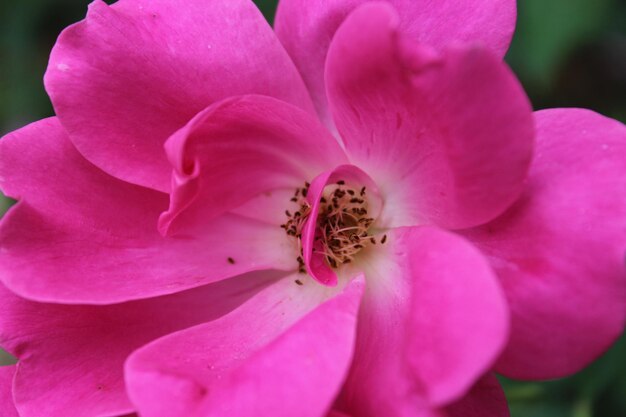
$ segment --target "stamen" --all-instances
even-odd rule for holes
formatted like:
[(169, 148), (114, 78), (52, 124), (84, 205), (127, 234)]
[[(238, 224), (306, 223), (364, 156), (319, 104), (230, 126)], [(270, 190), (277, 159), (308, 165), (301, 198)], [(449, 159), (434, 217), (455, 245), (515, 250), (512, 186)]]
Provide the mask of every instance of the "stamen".
[[(321, 205), (317, 220), (317, 229), (315, 240), (319, 242), (318, 249), (314, 251), (323, 255), (328, 265), (334, 268), (352, 262), (356, 254), (370, 244), (376, 244), (376, 239), (368, 234), (368, 229), (373, 223), (375, 219), (367, 217), (368, 212), (367, 207), (366, 188), (362, 187), (358, 192), (350, 188), (345, 188), (345, 180), (336, 181), (336, 187), (320, 199)], [(298, 204), (299, 208), (293, 213), (288, 210), (284, 211), (288, 218), (287, 222), (281, 226), (289, 236), (297, 238), (300, 254), (302, 254), (302, 247), (301, 238), (304, 226), (312, 208), (306, 200), (310, 184), (306, 181), (303, 187), (296, 189), (294, 196), (290, 201)], [(298, 256), (299, 272), (306, 273), (306, 267), (302, 256)], [(386, 236), (383, 236), (381, 243), (386, 242)]]

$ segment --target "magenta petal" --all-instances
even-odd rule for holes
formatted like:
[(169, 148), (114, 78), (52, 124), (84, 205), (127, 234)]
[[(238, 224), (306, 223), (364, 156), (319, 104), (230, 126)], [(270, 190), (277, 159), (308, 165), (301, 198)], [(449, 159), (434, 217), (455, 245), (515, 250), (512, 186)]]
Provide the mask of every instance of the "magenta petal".
[(495, 376), (490, 374), (484, 377), (475, 384), (467, 395), (453, 404), (445, 408), (442, 417), (509, 417), (510, 415), (506, 398), (501, 386), (499, 382)]
[[(409, 271), (414, 280), (420, 278), (414, 285), (412, 297), (412, 309), (409, 322), (416, 336), (409, 338), (407, 347), (411, 352), (410, 363), (414, 371), (425, 383), (426, 392), (431, 403), (443, 405), (467, 390), (480, 375), (490, 368), (508, 340), (509, 314), (505, 299), (496, 278), (486, 260), (475, 248), (452, 235), (447, 235), (435, 229), (406, 235), (410, 260)], [(404, 237), (399, 237), (400, 245)]]
[(341, 409), (360, 417), (374, 417), (383, 415), (402, 416), (420, 409), (426, 410), (447, 405), (463, 397), (483, 374), (489, 370), (505, 345), (508, 333), (508, 310), (497, 280), (483, 256), (469, 243), (456, 235), (430, 227), (397, 228), (388, 234), (387, 243), (378, 247), (364, 268), (369, 288), (363, 300), (354, 363), (341, 400)]
[(12, 388), (14, 376), (17, 366), (16, 364), (11, 366), (4, 366), (0, 367), (0, 415), (4, 417), (19, 417), (13, 399)]
[[(402, 32), (412, 39), (438, 48), (459, 41), (480, 42), (502, 57), (506, 51), (514, 30), (516, 15), (516, 2), (512, 0), (440, 0), (436, 1), (416, 0), (390, 0), (389, 3), (395, 7), (400, 17), (400, 27)], [(298, 67), (313, 97), (319, 112), (324, 120), (330, 121), (330, 114), (327, 108), (324, 84), (324, 65), (328, 49), (336, 30), (352, 10), (365, 3), (367, 0), (330, 0), (322, 1), (300, 0), (281, 0), (277, 12), (275, 22), (276, 33)]]
[(355, 279), (338, 295), (331, 297), (335, 292), (308, 280), (303, 287), (294, 283), (293, 278), (286, 278), (269, 287), (232, 313), (218, 320), (176, 333), (158, 340), (136, 351), (126, 363), (126, 375), (130, 396), (143, 417), (221, 417), (278, 416), (321, 417), (328, 410), (340, 387), (352, 357), (356, 326), (356, 318), (363, 287), (363, 278)]
[(529, 379), (557, 378), (576, 372), (600, 355), (623, 332), (626, 315), (626, 269), (624, 265), (626, 250), (626, 126), (587, 110), (556, 109), (536, 112), (538, 135), (536, 157), (531, 168), (527, 192), (516, 205), (498, 219), (466, 234), (488, 255), (500, 279), (512, 309), (512, 332), (509, 344), (498, 364), (497, 371), (511, 377)]
[(315, 236), (317, 232), (317, 219), (321, 205), (321, 200), (325, 187), (338, 181), (343, 181), (354, 189), (359, 189), (364, 186), (368, 189), (370, 212), (373, 218), (377, 218), (382, 208), (382, 202), (376, 185), (367, 174), (354, 165), (342, 165), (332, 170), (324, 172), (313, 179), (308, 190), (307, 200), (311, 206), (311, 210), (302, 234), (302, 253), (307, 272), (311, 276), (321, 284), (331, 286), (337, 285), (337, 275), (325, 261), (325, 257), (321, 252), (315, 241)]
[(349, 415), (335, 410), (331, 410), (327, 415), (326, 417), (352, 417)]
[(0, 222), (0, 280), (14, 291), (25, 297), (42, 301), (102, 304), (171, 293), (233, 276), (253, 270), (295, 268), (295, 259), (278, 250), (286, 239), (283, 231), (277, 227), (231, 214), (207, 223), (182, 236), (163, 238), (156, 229), (158, 216), (167, 206), (167, 195), (120, 181), (104, 173), (88, 162), (75, 149), (56, 118), (51, 118), (32, 124), (1, 139), (0, 184), (4, 193), (22, 200), (8, 212)]
[(52, 100), (55, 110), (75, 145), (86, 158), (110, 174), (127, 181), (164, 191), (169, 189), (170, 169), (161, 146), (171, 134), (186, 124), (194, 115), (214, 102), (230, 96), (253, 93), (273, 96), (313, 112), (312, 104), (298, 72), (258, 9), (248, 0), (232, 0), (208, 4), (202, 0), (174, 0), (170, 1), (122, 0), (108, 7), (103, 1), (97, 0), (90, 5), (86, 19), (66, 29), (59, 38), (52, 52), (45, 80), (46, 88)]
[[(346, 156), (337, 142), (315, 117), (294, 106), (269, 97), (259, 96), (244, 96), (224, 100), (204, 110), (166, 142), (166, 151), (174, 169), (170, 207), (160, 220), (160, 230), (167, 232), (173, 220), (183, 211), (189, 209), (204, 219), (213, 217), (239, 206), (253, 197), (275, 189), (288, 187), (295, 189), (320, 172), (346, 162)], [(283, 209), (278, 212), (283, 213), (290, 200), (286, 198)]]
[(172, 295), (106, 306), (76, 306), (36, 303), (22, 299), (0, 286), (0, 344), (20, 359), (14, 387), (15, 401), (22, 417), (92, 417), (96, 415), (117, 415), (131, 412), (133, 408), (126, 395), (123, 377), (123, 362), (134, 349), (168, 333), (214, 319), (229, 312), (276, 279), (276, 274), (255, 273)]
[(384, 223), (392, 227), (433, 224), (446, 228), (465, 228), (489, 221), (504, 211), (521, 194), (531, 158), (534, 132), (531, 107), (520, 85), (506, 65), (495, 55), (482, 47), (457, 45), (439, 52), (415, 43), (402, 33), (400, 20), (392, 7), (384, 3), (373, 3), (361, 7), (351, 14), (337, 32), (329, 51), (326, 69), (327, 90), (334, 119), (345, 144), (350, 161), (363, 169), (376, 181), (384, 197), (388, 220)]

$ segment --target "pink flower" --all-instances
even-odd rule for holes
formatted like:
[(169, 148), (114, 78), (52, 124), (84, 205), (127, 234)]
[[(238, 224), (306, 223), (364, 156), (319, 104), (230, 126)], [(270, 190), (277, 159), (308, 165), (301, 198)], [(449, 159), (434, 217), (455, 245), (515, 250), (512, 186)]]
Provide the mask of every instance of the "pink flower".
[(506, 403), (492, 372), (523, 379), (553, 378), (576, 372), (603, 352), (623, 332), (626, 309), (624, 258), (626, 241), (626, 127), (587, 110), (563, 109), (532, 112), (522, 88), (501, 60), (514, 29), (515, 3), (505, 0), (390, 2), (282, 0), (275, 27), (282, 46), (250, 1), (121, 0), (112, 7), (95, 0), (85, 20), (65, 30), (53, 50), (45, 82), (57, 115), (15, 131), (1, 140), (0, 180), (4, 193), (20, 200), (3, 218), (0, 229), (0, 344), (19, 358), (17, 367), (0, 369), (0, 410), (25, 417), (114, 416), (137, 412), (142, 416), (460, 417), (508, 415)]

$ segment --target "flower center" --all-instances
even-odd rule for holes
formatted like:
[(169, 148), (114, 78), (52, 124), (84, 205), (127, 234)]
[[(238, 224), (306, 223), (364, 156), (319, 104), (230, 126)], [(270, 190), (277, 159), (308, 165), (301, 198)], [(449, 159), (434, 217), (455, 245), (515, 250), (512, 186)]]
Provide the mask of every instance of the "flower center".
[[(374, 219), (368, 215), (367, 191), (365, 186), (359, 189), (346, 187), (345, 181), (338, 181), (337, 183), (327, 186), (320, 201), (321, 205), (316, 221), (314, 252), (320, 252), (329, 266), (335, 268), (353, 261), (356, 254), (369, 245), (377, 244), (376, 238), (369, 234), (369, 227), (374, 223)], [(304, 187), (298, 188), (291, 200), (298, 205), (297, 211), (293, 212), (286, 210), (287, 222), (281, 226), (290, 237), (297, 239), (300, 255), (297, 259), (299, 264), (299, 272), (306, 273), (305, 266), (303, 258), (301, 239), (303, 230), (311, 212), (311, 205), (306, 199), (310, 184), (306, 182)], [(382, 244), (386, 239), (386, 235), (381, 240)]]

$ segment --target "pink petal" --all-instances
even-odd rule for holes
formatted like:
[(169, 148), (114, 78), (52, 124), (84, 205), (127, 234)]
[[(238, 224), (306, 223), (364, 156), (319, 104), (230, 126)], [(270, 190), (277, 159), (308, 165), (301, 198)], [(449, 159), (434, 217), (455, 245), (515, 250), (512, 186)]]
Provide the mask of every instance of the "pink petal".
[(359, 321), (357, 344), (353, 366), (338, 408), (359, 417), (390, 416), (408, 416), (420, 409), (426, 410), (446, 405), (463, 397), (491, 366), (506, 343), (508, 331), (508, 309), (496, 278), (483, 257), (474, 247), (458, 236), (431, 227), (397, 228), (389, 233), (386, 244), (376, 246), (365, 264), (365, 272), (368, 282), (368, 290), (364, 298)]
[[(433, 1), (421, 0), (390, 0), (389, 3), (395, 7), (400, 17), (400, 30), (413, 40), (439, 48), (448, 44), (460, 41), (481, 42), (501, 57), (506, 51), (514, 30), (516, 15), (516, 2), (511, 0), (476, 0), (472, 1), (444, 0)], [(349, 13), (360, 5), (366, 3), (366, 0), (328, 0), (323, 2), (307, 0), (280, 0), (275, 21), (276, 33), (298, 67), (313, 97), (319, 112), (324, 120), (330, 121), (331, 117), (327, 108), (323, 69), (328, 49), (336, 31)]]
[(626, 317), (626, 273), (624, 265), (626, 250), (626, 128), (623, 124), (586, 110), (556, 109), (536, 113), (538, 134), (536, 156), (531, 169), (527, 191), (518, 203), (496, 221), (466, 233), (491, 259), (492, 264), (501, 280), (512, 310), (512, 332), (509, 344), (497, 367), (498, 371), (515, 378), (538, 379), (562, 377), (580, 370), (608, 348), (623, 331)]
[(368, 172), (380, 187), (387, 207), (388, 224), (395, 227), (422, 224), (434, 224), (447, 228), (463, 228), (487, 222), (503, 212), (521, 193), (531, 157), (533, 142), (533, 122), (530, 104), (517, 80), (497, 56), (478, 46), (457, 45), (438, 52), (416, 43), (402, 33), (399, 18), (390, 5), (382, 3), (364, 5), (351, 14), (338, 31), (330, 48), (326, 69), (326, 78), (331, 109), (351, 162)]
[(107, 175), (81, 157), (70, 142), (57, 119), (51, 118), (32, 124), (1, 139), (0, 184), (5, 194), (22, 200), (5, 215), (0, 224), (0, 280), (14, 291), (25, 297), (42, 301), (102, 304), (170, 293), (205, 284), (253, 270), (297, 268), (296, 257), (287, 257), (279, 248), (289, 244), (281, 228), (233, 215), (228, 215), (203, 225), (186, 234), (163, 238), (156, 229), (159, 214), (167, 208), (167, 195), (123, 182)]
[(174, 1), (122, 0), (109, 7), (102, 0), (96, 0), (90, 5), (86, 19), (66, 29), (61, 35), (52, 52), (45, 80), (46, 87), (57, 113), (75, 145), (86, 158), (117, 178), (163, 191), (169, 190), (170, 169), (161, 146), (171, 134), (183, 126), (197, 113), (216, 101), (235, 95), (254, 93), (270, 95), (294, 104), (312, 112), (312, 104), (298, 72), (261, 14), (250, 0), (232, 0), (208, 4), (201, 0)]
[(4, 366), (0, 367), (0, 415), (4, 417), (19, 417), (13, 400), (12, 389), (14, 376), (17, 366), (13, 365), (14, 366)]
[[(297, 210), (300, 208), (299, 203), (292, 200), (295, 190), (292, 186), (287, 188), (278, 188), (264, 192), (249, 200), (245, 203), (230, 212), (243, 217), (267, 223), (272, 225), (272, 227), (280, 227), (289, 218), (284, 210)], [(297, 185), (297, 188), (301, 188), (305, 183)]]
[(88, 417), (131, 413), (133, 408), (126, 395), (123, 377), (123, 362), (133, 350), (148, 342), (171, 332), (211, 320), (229, 312), (276, 279), (276, 275), (256, 273), (167, 296), (106, 306), (85, 306), (35, 303), (21, 298), (0, 286), (0, 344), (20, 359), (15, 381), (14, 395), (21, 417)]
[(467, 395), (453, 404), (445, 408), (443, 416), (448, 417), (509, 417), (510, 415), (506, 398), (498, 380), (494, 375), (487, 375), (476, 383)]
[(337, 292), (307, 279), (303, 286), (294, 283), (292, 278), (286, 278), (269, 287), (232, 313), (218, 320), (167, 336), (136, 351), (126, 363), (126, 374), (130, 395), (143, 417), (241, 416), (278, 416), (321, 417), (330, 406), (341, 385), (351, 359), (356, 327), (356, 317), (363, 288), (363, 279), (353, 280), (340, 294), (333, 297)]
[[(203, 219), (210, 218), (239, 206), (259, 194), (283, 187), (297, 188), (301, 186), (320, 172), (346, 162), (346, 158), (338, 143), (315, 118), (294, 106), (269, 97), (257, 96), (244, 96), (224, 100), (204, 110), (167, 141), (166, 150), (174, 169), (170, 209), (160, 219), (160, 230), (167, 232), (174, 218), (189, 207)], [(289, 203), (288, 197), (279, 213), (283, 213)]]
[(326, 417), (352, 417), (347, 414), (335, 410), (331, 410)]
[(302, 234), (302, 253), (307, 272), (310, 276), (323, 285), (334, 286), (339, 282), (336, 274), (325, 261), (325, 257), (316, 246), (317, 220), (321, 205), (321, 200), (325, 187), (338, 181), (343, 181), (353, 189), (359, 189), (364, 186), (368, 189), (368, 202), (370, 206), (370, 212), (373, 218), (377, 218), (382, 208), (382, 203), (376, 185), (367, 174), (356, 167), (351, 165), (342, 165), (332, 170), (324, 172), (311, 181), (307, 196), (307, 200), (311, 206), (311, 210)]

